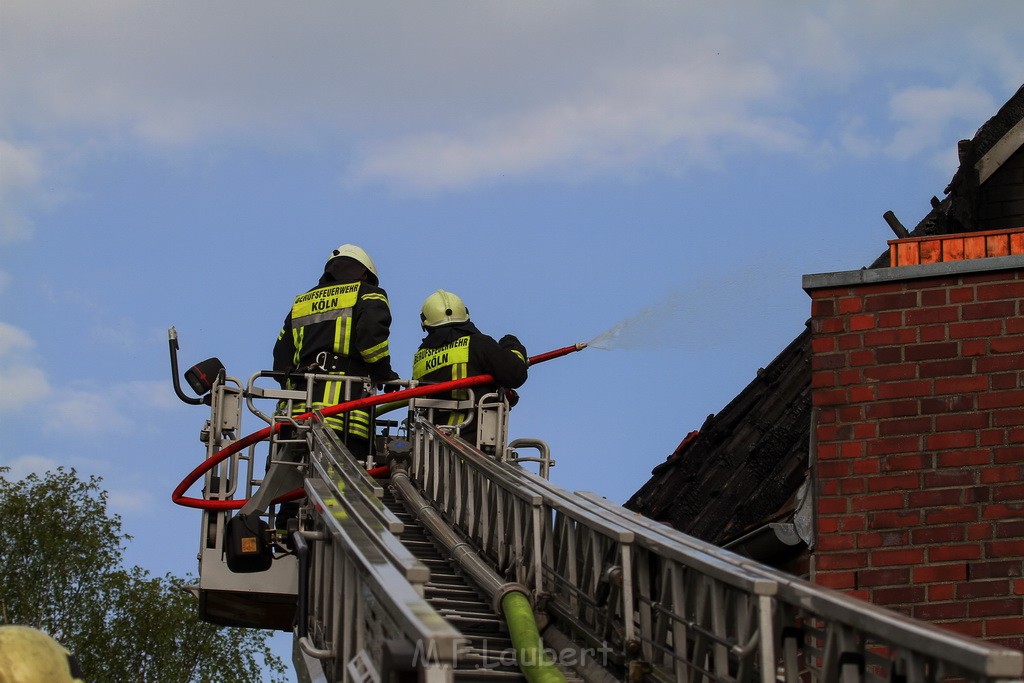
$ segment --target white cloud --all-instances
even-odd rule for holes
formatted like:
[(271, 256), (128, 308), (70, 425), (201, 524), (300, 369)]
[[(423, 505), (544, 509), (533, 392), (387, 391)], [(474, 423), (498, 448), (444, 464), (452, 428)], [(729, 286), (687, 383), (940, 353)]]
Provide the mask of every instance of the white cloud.
[(0, 368), (0, 411), (23, 409), (44, 399), (50, 394), (50, 388), (44, 373), (39, 368), (23, 365), (13, 365)]
[(90, 390), (68, 387), (59, 389), (47, 407), (46, 419), (48, 427), (56, 431), (94, 435), (114, 433), (138, 433), (154, 422), (153, 411), (166, 410), (175, 406), (173, 394), (168, 391), (166, 382), (152, 381), (133, 381), (114, 384), (101, 391)]
[(137, 347), (139, 343), (139, 335), (137, 325), (134, 319), (124, 316), (117, 319), (109, 319), (97, 320), (90, 328), (90, 338), (101, 345), (119, 348), (127, 351)]
[(155, 507), (155, 498), (151, 493), (135, 490), (110, 490), (108, 498), (108, 507), (115, 513), (124, 516), (129, 513), (136, 514), (152, 511)]
[(863, 116), (848, 116), (841, 126), (838, 135), (838, 144), (846, 152), (858, 158), (867, 158), (881, 154), (902, 161), (915, 158), (923, 159), (933, 167), (951, 173), (958, 166), (956, 140), (972, 137), (980, 125), (997, 110), (998, 104), (987, 91), (973, 84), (960, 83), (944, 87), (912, 86), (895, 91), (889, 96), (885, 111), (889, 125), (883, 126), (870, 122)]
[(0, 321), (0, 411), (11, 411), (23, 409), (46, 398), (51, 391), (45, 373), (33, 365), (28, 353), (35, 347), (35, 342), (27, 332), (13, 325)]
[(860, 117), (855, 117), (843, 123), (838, 134), (838, 143), (841, 149), (856, 158), (868, 158), (878, 153), (882, 147), (882, 143), (877, 136), (868, 131), (865, 121)]
[(1008, 92), (1014, 90), (1021, 86), (1021, 76), (1024, 72), (1024, 53), (1020, 48), (1019, 36), (1003, 36), (989, 32), (978, 32), (976, 43), (980, 53), (986, 53), (991, 55), (990, 62), (995, 70), (1001, 74)]
[(52, 458), (36, 455), (25, 455), (19, 457), (8, 463), (3, 463), (4, 466), (10, 467), (10, 471), (3, 475), (10, 481), (18, 481), (23, 479), (30, 474), (36, 474), (41, 476), (47, 472), (52, 471), (56, 471), (61, 464)]
[(0, 321), (0, 411), (18, 411), (47, 400), (44, 419), (48, 427), (58, 431), (97, 434), (130, 429), (145, 421), (145, 416), (152, 411), (166, 410), (176, 405), (172, 393), (168, 391), (166, 382), (140, 380), (115, 383), (99, 391), (68, 386), (52, 387), (44, 370), (34, 364), (31, 353), (37, 344), (27, 332), (13, 325)]
[(19, 350), (28, 350), (34, 348), (35, 343), (28, 333), (17, 327), (0, 321), (0, 361), (6, 356), (12, 355)]
[[(388, 180), (423, 189), (451, 188), (535, 172), (632, 172), (649, 168), (672, 171), (688, 165), (712, 163), (738, 144), (768, 150), (844, 149), (861, 154), (932, 155), (945, 127), (925, 102), (953, 106), (955, 120), (976, 120), (986, 90), (947, 83), (948, 67), (980, 52), (990, 56), (982, 74), (1016, 78), (1024, 57), (1013, 30), (1024, 20), (1024, 4), (994, 0), (984, 13), (966, 3), (935, 1), (772, 4), (740, 1), (731, 13), (701, 3), (646, 3), (627, 7), (568, 0), (559, 3), (437, 0), (433, 3), (313, 1), (298, 6), (273, 2), (216, 2), (135, 3), (124, 0), (63, 1), (7, 0), (5, 41), (0, 46), (0, 97), (12, 126), (89, 135), (103, 150), (104, 140), (170, 148), (236, 140), (273, 146), (338, 142), (341, 150), (360, 149), (360, 157), (340, 159), (352, 180)], [(882, 103), (860, 93), (893, 90), (892, 119), (876, 138), (829, 120), (808, 121), (813, 111), (868, 118)], [(11, 218), (7, 233), (24, 235), (29, 226)], [(19, 163), (19, 177), (32, 178), (32, 166)], [(838, 98), (833, 107), (819, 106), (827, 98)]]
[(7, 140), (0, 139), (0, 158), (3, 162), (0, 166), (0, 192), (13, 187), (31, 187), (37, 184), (41, 176), (40, 164), (37, 152), (25, 146), (18, 146)]
[(21, 241), (30, 237), (33, 231), (33, 225), (26, 215), (24, 203), (36, 193), (42, 174), (41, 160), (38, 152), (28, 145), (17, 145), (8, 140), (0, 139), (0, 244)]
[(175, 396), (169, 389), (169, 383), (165, 381), (146, 381), (138, 380), (117, 385), (112, 392), (117, 402), (126, 406), (130, 406), (136, 409), (148, 410), (163, 410), (177, 407), (179, 405)]
[(790, 121), (756, 113), (757, 104), (775, 98), (782, 80), (769, 68), (759, 63), (729, 64), (716, 57), (660, 69), (616, 74), (595, 90), (532, 111), (499, 117), (471, 129), (449, 134), (429, 133), (371, 148), (351, 174), (354, 181), (390, 179), (423, 191), (464, 186), (480, 180), (550, 169), (575, 175), (613, 168), (627, 169), (653, 164), (667, 169), (720, 163), (721, 148), (749, 147), (759, 150), (794, 150), (802, 147), (802, 131)]
[[(138, 515), (155, 509), (155, 497), (151, 492), (134, 489), (108, 489), (109, 483), (104, 482), (104, 488), (108, 493), (107, 503), (109, 511), (124, 516), (128, 514)], [(20, 481), (32, 474), (42, 477), (48, 472), (56, 472), (60, 466), (70, 467), (69, 463), (45, 456), (29, 454), (15, 458), (9, 462), (0, 457), (0, 466), (10, 468), (3, 476), (9, 481)], [(79, 470), (79, 477), (85, 479), (88, 475), (84, 473), (94, 468), (96, 464), (81, 464), (76, 466)]]
[(913, 87), (894, 94), (890, 101), (890, 116), (897, 126), (891, 140), (886, 147), (886, 153), (898, 159), (904, 159), (933, 150), (942, 145), (950, 145), (950, 134), (971, 138), (977, 125), (965, 131), (963, 127), (966, 122), (982, 122), (994, 113), (998, 106), (984, 90), (972, 84), (960, 84), (955, 86), (938, 88)]
[(52, 401), (47, 405), (46, 422), (49, 429), (59, 432), (68, 432), (86, 435), (94, 435), (127, 429), (132, 425), (127, 418), (116, 410), (102, 393), (74, 389), (58, 388)]

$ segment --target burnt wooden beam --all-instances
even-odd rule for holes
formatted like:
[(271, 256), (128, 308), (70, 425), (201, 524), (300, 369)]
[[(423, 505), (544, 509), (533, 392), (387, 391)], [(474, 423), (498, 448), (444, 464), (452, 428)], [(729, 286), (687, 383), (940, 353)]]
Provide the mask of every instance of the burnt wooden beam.
[(910, 233), (902, 223), (898, 219), (892, 210), (884, 212), (883, 217), (884, 219), (898, 239), (903, 239), (910, 237)]

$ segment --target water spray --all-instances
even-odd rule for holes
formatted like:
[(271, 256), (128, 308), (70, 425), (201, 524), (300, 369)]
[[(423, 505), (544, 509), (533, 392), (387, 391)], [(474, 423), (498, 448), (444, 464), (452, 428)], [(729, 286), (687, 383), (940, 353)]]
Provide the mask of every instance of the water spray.
[(701, 347), (719, 339), (725, 322), (713, 320), (707, 315), (726, 310), (732, 310), (732, 302), (717, 303), (729, 293), (713, 283), (705, 283), (694, 287), (673, 290), (660, 299), (631, 316), (617, 323), (588, 342), (589, 346), (601, 349), (639, 349), (693, 347)]
[[(187, 490), (205, 474), (221, 462), (240, 451), (269, 437), (280, 430), (283, 423), (277, 421), (230, 444), (205, 460), (182, 480), (172, 493), (171, 498), (174, 503), (182, 506), (207, 510), (232, 510), (241, 508), (247, 502), (243, 499), (225, 500), (212, 500), (184, 496)], [(494, 377), (488, 373), (446, 382), (419, 386), (394, 392), (361, 398), (331, 406), (320, 411), (324, 417), (336, 415), (341, 413), (405, 401), (416, 398), (494, 382)], [(588, 347), (589, 343), (578, 343), (527, 358), (530, 366), (577, 352)], [(273, 504), (299, 499), (305, 496), (304, 489), (297, 489), (272, 500)], [(306, 420), (314, 416), (312, 411), (294, 417), (296, 421)]]

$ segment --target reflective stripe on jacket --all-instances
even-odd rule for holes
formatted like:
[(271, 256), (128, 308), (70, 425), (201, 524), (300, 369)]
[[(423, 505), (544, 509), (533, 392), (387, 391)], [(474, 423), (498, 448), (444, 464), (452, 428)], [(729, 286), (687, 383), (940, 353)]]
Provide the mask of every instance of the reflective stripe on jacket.
[[(432, 329), (422, 342), (413, 359), (413, 379), (425, 382), (440, 382), (460, 379), (481, 374), (491, 374), (495, 379), (494, 383), (474, 387), (473, 391), (477, 401), (484, 394), (496, 391), (498, 387), (517, 388), (526, 381), (528, 372), (525, 348), (515, 339), (500, 344), (491, 337), (480, 332), (470, 321)], [(462, 400), (468, 397), (468, 391), (458, 390), (438, 397)], [(446, 422), (450, 425), (463, 421), (464, 417), (461, 413), (446, 416)]]
[[(373, 384), (398, 377), (390, 366), (389, 337), (391, 318), (386, 291), (365, 281), (323, 284), (296, 297), (287, 316), (274, 348), (274, 371), (303, 373), (313, 366), (321, 352), (329, 352), (339, 357), (342, 365), (331, 374), (370, 377)], [(318, 382), (314, 387), (312, 409), (328, 407), (346, 400), (344, 382)], [(349, 413), (349, 433), (360, 438), (370, 438), (369, 413), (353, 411)], [(345, 415), (339, 415), (325, 420), (335, 429), (343, 429)], [(351, 388), (349, 400), (367, 395), (360, 384)], [(304, 404), (293, 407), (295, 415), (306, 412), (308, 408)], [(289, 384), (293, 388), (302, 388), (296, 379)]]

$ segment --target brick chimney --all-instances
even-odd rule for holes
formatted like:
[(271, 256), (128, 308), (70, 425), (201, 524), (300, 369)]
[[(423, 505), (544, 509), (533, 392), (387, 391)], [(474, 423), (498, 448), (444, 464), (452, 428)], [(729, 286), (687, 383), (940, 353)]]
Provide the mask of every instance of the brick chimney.
[(1024, 230), (1009, 230), (890, 241), (892, 267), (804, 276), (804, 288), (812, 298), (813, 475), (816, 486), (816, 542), (811, 561), (811, 580), (943, 627), (1024, 650)]

